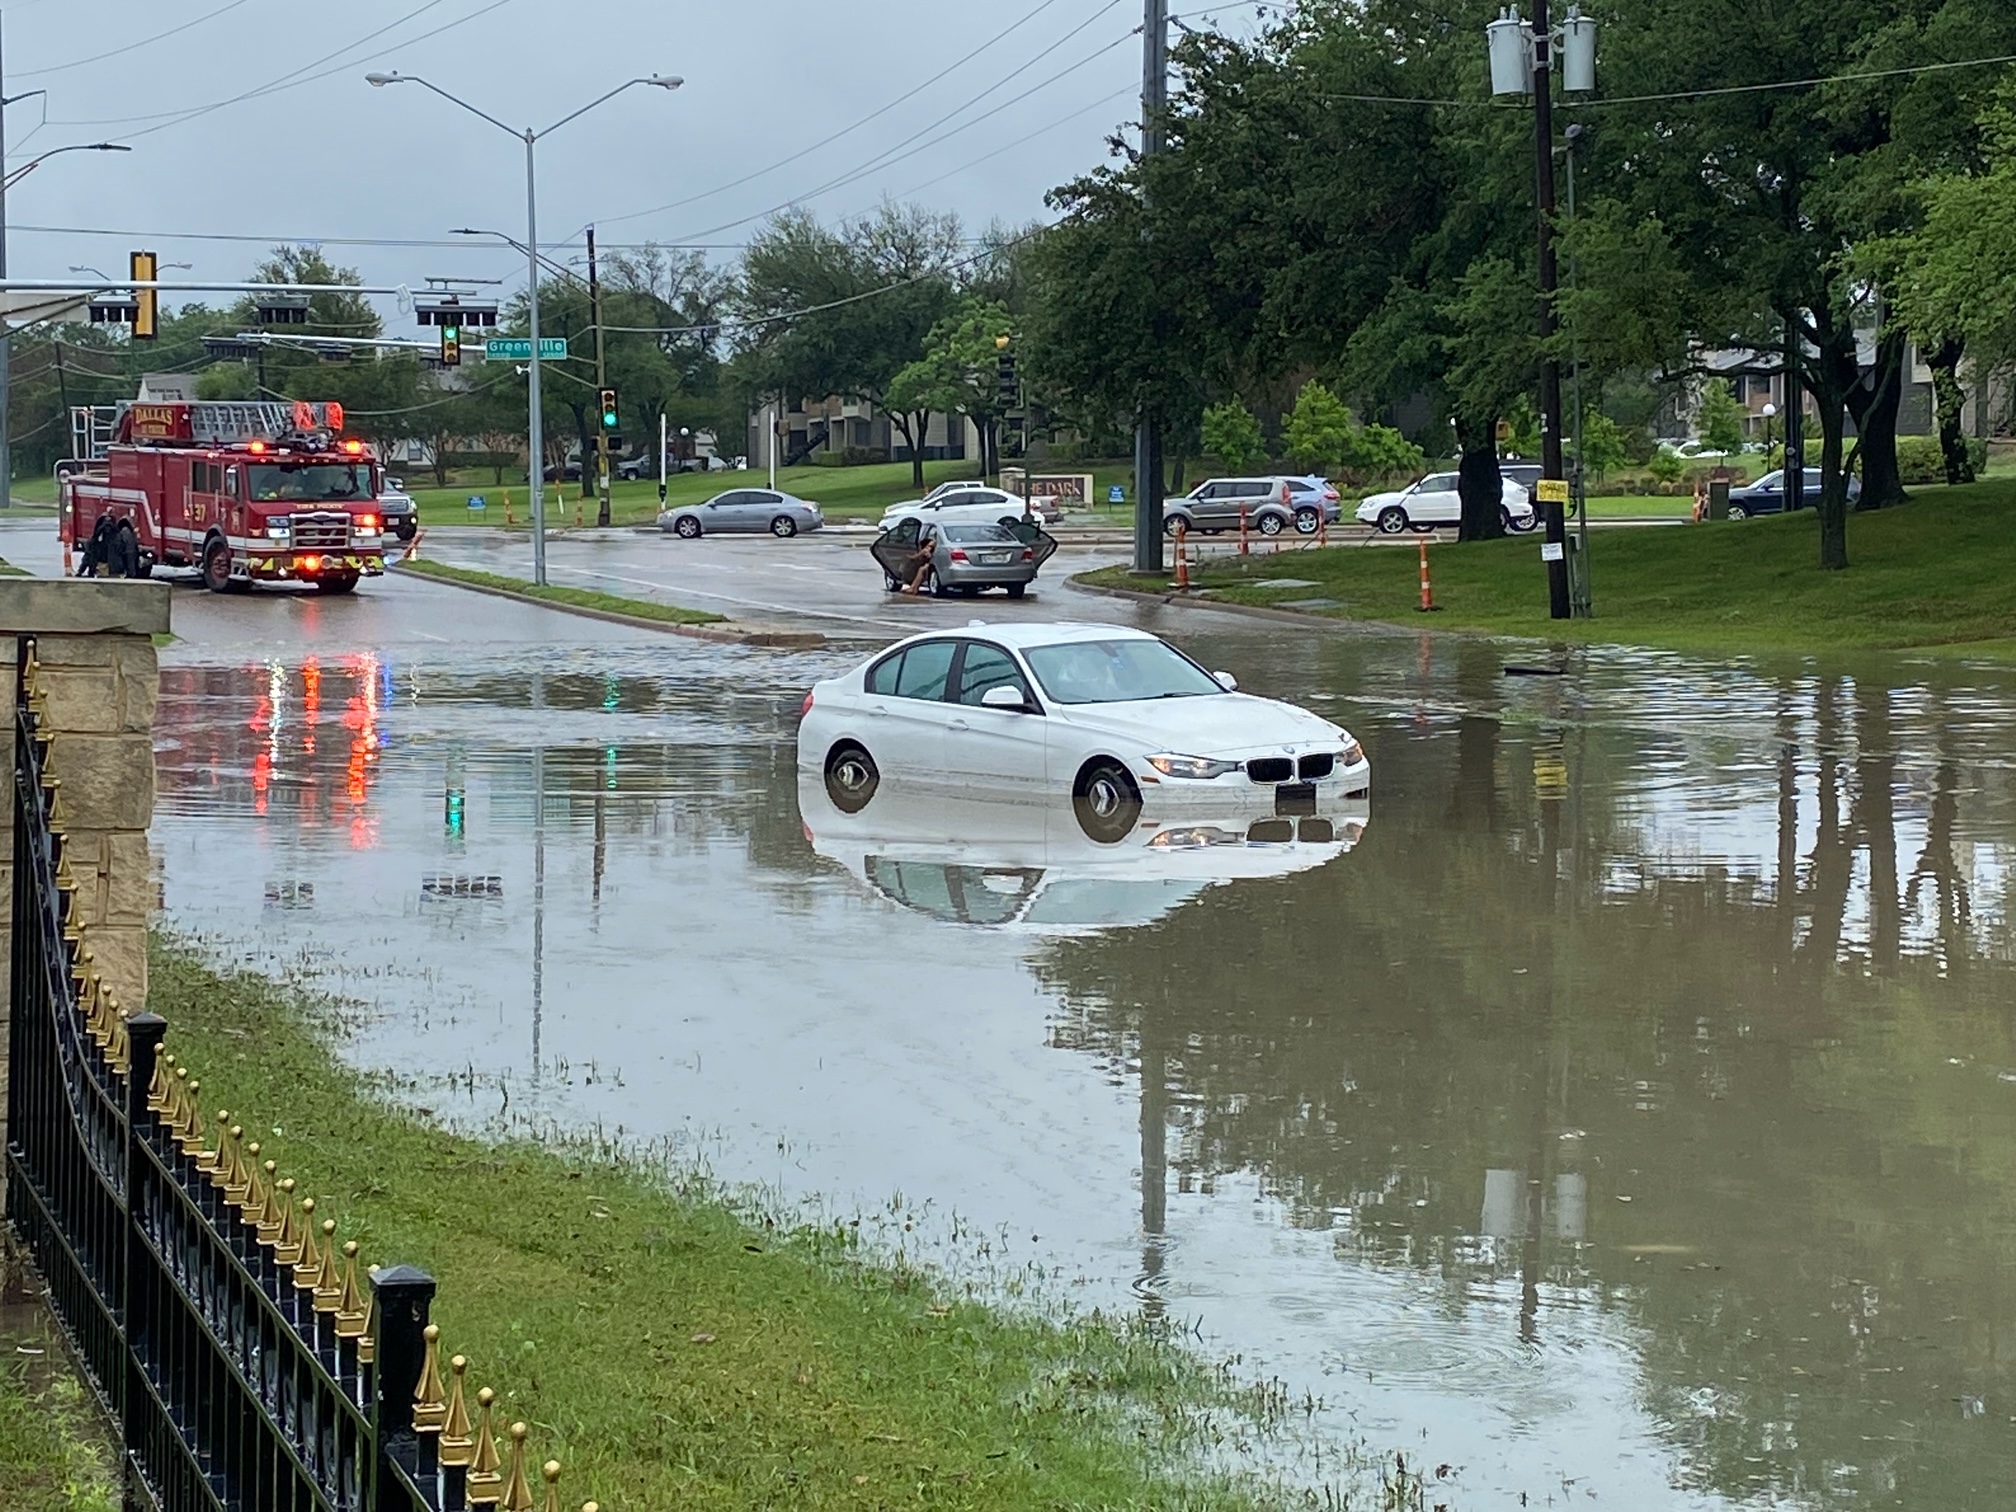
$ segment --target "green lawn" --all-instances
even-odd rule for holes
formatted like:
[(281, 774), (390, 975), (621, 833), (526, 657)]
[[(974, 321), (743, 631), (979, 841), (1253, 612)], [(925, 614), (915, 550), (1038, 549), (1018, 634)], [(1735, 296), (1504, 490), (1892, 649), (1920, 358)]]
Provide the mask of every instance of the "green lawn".
[(725, 615), (566, 586), (538, 586), (531, 581), (423, 559), (399, 564), (395, 570), (450, 581), (509, 592), (552, 604), (615, 613), (671, 624), (694, 625), (725, 623)]
[(0, 1483), (7, 1512), (115, 1512), (119, 1507), (116, 1452), (96, 1404), (63, 1355), (59, 1339), (38, 1323), (24, 1335), (0, 1331)]
[[(436, 1276), (443, 1352), (469, 1356), (468, 1387), (498, 1390), (502, 1422), (534, 1423), (533, 1454), (566, 1466), (560, 1504), (737, 1512), (752, 1508), (1014, 1512), (1038, 1508), (1235, 1510), (1264, 1501), (1215, 1477), (1179, 1473), (1174, 1450), (1204, 1446), (1199, 1413), (1215, 1406), (1242, 1435), (1282, 1419), (1287, 1405), (1265, 1391), (1241, 1394), (1164, 1339), (1123, 1323), (1000, 1310), (915, 1269), (866, 1256), (849, 1221), (794, 1228), (733, 1204), (702, 1178), (669, 1173), (659, 1151), (626, 1164), (603, 1133), (572, 1138), (526, 1121), (482, 1138), (455, 1134), (388, 1100), (377, 1079), (351, 1069), (335, 1051), (348, 1010), (248, 974), (218, 975), (184, 949), (156, 944), (149, 1007), (169, 1020), (167, 1047), (202, 1080), (205, 1108), (228, 1107), (369, 1262), (414, 1262)], [(430, 1072), (453, 1081), (455, 1067), (414, 1064), (397, 1084), (422, 1103)], [(1358, 1465), (1377, 1505), (1380, 1471)]]
[[(1957, 488), (1922, 487), (1906, 507), (1849, 517), (1850, 571), (1822, 573), (1817, 564), (1817, 518), (1810, 510), (1794, 516), (1673, 528), (1598, 532), (1591, 543), (1594, 620), (1555, 622), (1547, 618), (1547, 585), (1536, 536), (1429, 549), (1438, 614), (1419, 614), (1417, 553), (1410, 544), (1342, 547), (1213, 563), (1195, 581), (1225, 601), (1259, 605), (1328, 597), (1339, 604), (1310, 611), (1335, 617), (1574, 640), (1655, 644), (1720, 653), (1815, 652), (1844, 648), (1969, 647), (1994, 655), (1992, 643), (2016, 637), (2016, 478)], [(1115, 586), (1140, 586), (1124, 569), (1108, 569), (1087, 579)], [(1273, 576), (1315, 581), (1317, 587), (1265, 588), (1255, 581)]]

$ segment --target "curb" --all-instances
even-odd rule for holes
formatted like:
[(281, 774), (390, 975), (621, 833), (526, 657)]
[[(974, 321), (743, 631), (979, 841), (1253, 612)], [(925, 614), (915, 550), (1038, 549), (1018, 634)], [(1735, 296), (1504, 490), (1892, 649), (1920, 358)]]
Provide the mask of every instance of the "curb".
[[(752, 626), (739, 629), (724, 625), (682, 624), (549, 600), (525, 593), (419, 572), (402, 572), (402, 576), (600, 621), (673, 634), (709, 642), (768, 648), (810, 649), (827, 646), (828, 638), (821, 633)], [(387, 570), (402, 571), (396, 564)]]
[(1141, 602), (1152, 602), (1171, 607), (1201, 608), (1268, 622), (1326, 628), (1337, 633), (1396, 635), (1415, 635), (1424, 630), (1439, 635), (1464, 635), (1500, 639), (1533, 639), (1484, 631), (1409, 624), (1379, 620), (1344, 619), (1291, 610), (1232, 603), (1173, 591), (1157, 592), (1090, 584), (1073, 575), (1065, 580), (1068, 587), (1079, 592)]

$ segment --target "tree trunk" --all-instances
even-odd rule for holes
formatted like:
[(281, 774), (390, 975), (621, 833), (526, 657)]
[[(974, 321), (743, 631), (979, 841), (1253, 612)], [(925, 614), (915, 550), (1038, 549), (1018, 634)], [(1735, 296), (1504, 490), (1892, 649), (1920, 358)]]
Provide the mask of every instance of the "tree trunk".
[(892, 421), (905, 440), (911, 453), (912, 487), (921, 493), (925, 488), (924, 465), (921, 453), (925, 437), (928, 433), (930, 410), (921, 410), (911, 413), (891, 412)]
[(1503, 494), (1496, 447), (1496, 415), (1479, 419), (1458, 417), (1457, 435), (1461, 453), (1458, 476), (1461, 516), (1458, 538), (1462, 542), (1503, 538)]
[(1820, 528), (1820, 565), (1823, 570), (1845, 570), (1848, 565), (1846, 534), (1847, 503), (1845, 478), (1842, 472), (1844, 413), (1842, 402), (1835, 393), (1825, 392), (1817, 396), (1817, 409), (1822, 432), (1821, 466), (1822, 484), (1818, 508)]
[(1901, 396), (1906, 337), (1900, 330), (1891, 330), (1880, 339), (1873, 364), (1864, 381), (1854, 384), (1845, 399), (1856, 420), (1863, 489), (1855, 507), (1862, 512), (1907, 502), (1898, 465), (1896, 428)]
[(1936, 418), (1946, 480), (1950, 486), (1976, 481), (1962, 429), (1962, 417), (1965, 401), (1965, 392), (1958, 378), (1958, 366), (1965, 349), (1964, 337), (1947, 336), (1927, 354), (1933, 382)]
[(1180, 497), (1187, 492), (1185, 485), (1185, 475), (1188, 459), (1183, 451), (1178, 449), (1168, 459), (1168, 481), (1165, 497)]

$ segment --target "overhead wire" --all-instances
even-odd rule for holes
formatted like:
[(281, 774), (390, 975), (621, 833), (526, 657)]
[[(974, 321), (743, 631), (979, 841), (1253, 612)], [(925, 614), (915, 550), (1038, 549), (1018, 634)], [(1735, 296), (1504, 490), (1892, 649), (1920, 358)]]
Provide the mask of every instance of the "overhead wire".
[(225, 4), (207, 13), (149, 37), (88, 57), (35, 69), (11, 70), (7, 76), (10, 83), (23, 79), (50, 75), (105, 61), (160, 42), (205, 23), (247, 4), (250, 0), (229, 0)]

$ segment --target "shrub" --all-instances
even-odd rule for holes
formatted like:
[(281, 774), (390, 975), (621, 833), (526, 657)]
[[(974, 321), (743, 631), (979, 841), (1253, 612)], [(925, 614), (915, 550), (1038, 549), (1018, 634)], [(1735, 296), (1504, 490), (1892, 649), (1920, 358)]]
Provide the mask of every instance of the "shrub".
[[(1898, 464), (1901, 482), (1907, 486), (1943, 483), (1946, 479), (1943, 449), (1937, 436), (1899, 436), (1897, 443)], [(1977, 475), (1986, 466), (1987, 445), (1984, 439), (1969, 436), (1964, 438), (1968, 459)]]
[(1227, 472), (1240, 473), (1255, 470), (1267, 460), (1267, 450), (1258, 420), (1244, 404), (1236, 399), (1205, 409), (1201, 419), (1202, 445), (1206, 453), (1217, 458)]

